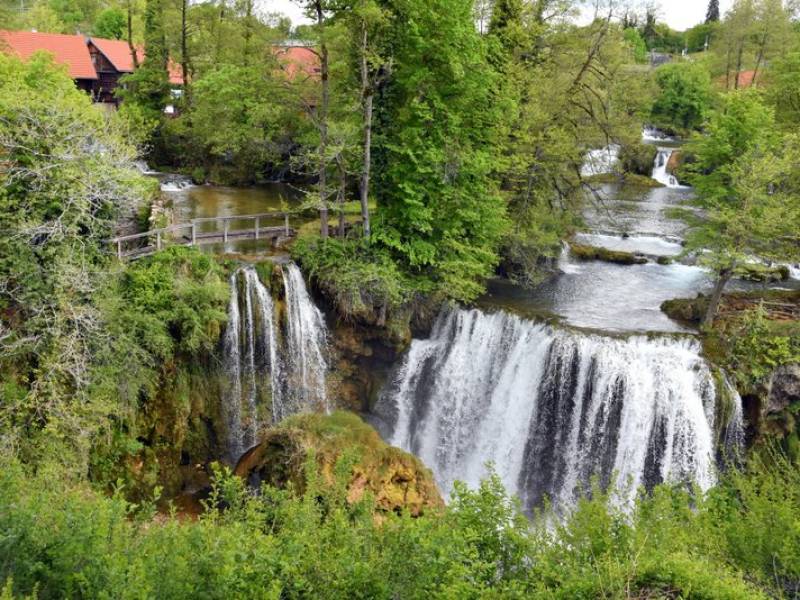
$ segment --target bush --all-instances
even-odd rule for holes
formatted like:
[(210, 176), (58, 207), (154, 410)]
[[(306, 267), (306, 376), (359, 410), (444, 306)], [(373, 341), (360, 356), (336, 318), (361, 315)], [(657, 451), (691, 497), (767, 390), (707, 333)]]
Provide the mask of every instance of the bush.
[(0, 577), (17, 595), (38, 592), (38, 597), (127, 597), (406, 598), (709, 598), (747, 599), (796, 595), (800, 587), (800, 474), (778, 454), (751, 464), (747, 471), (730, 473), (703, 498), (664, 484), (626, 511), (610, 507), (610, 497), (596, 489), (560, 521), (545, 513), (528, 522), (494, 475), (474, 491), (457, 484), (447, 509), (414, 518), (389, 512), (375, 520), (369, 494), (352, 503), (345, 492), (353, 465), (343, 458), (333, 468), (333, 478), (315, 477), (314, 456), (308, 455), (305, 493), (299, 494), (266, 486), (253, 495), (241, 480), (218, 468), (206, 513), (195, 522), (164, 515), (154, 519), (151, 504), (131, 505), (118, 496), (104, 497), (83, 486), (69, 486), (60, 481), (25, 473), (19, 464), (5, 459), (0, 470)]
[(621, 149), (619, 157), (623, 172), (646, 176), (648, 177), (652, 174), (655, 157), (658, 151), (656, 147), (649, 144), (636, 143), (628, 145), (624, 145)]

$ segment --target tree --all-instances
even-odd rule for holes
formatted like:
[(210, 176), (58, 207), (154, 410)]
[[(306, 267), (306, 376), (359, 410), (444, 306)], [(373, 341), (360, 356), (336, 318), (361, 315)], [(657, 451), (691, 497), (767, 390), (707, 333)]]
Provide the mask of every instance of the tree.
[(706, 16), (705, 22), (706, 24), (711, 23), (718, 22), (720, 19), (719, 0), (709, 0)]
[(499, 78), (488, 65), (485, 46), (474, 26), (471, 0), (394, 0), (390, 5), (393, 15), (384, 44), (393, 50), (392, 78), (383, 89), (379, 111), (380, 135), (376, 150), (377, 160), (381, 167), (376, 179), (376, 196), (381, 207), (374, 239), (392, 251), (399, 261), (416, 273), (429, 273), (448, 296), (464, 300), (473, 298), (483, 290), (482, 279), (491, 273), (497, 261), (497, 249), (505, 223), (505, 208), (491, 174), (494, 162), (492, 149), (502, 116), (495, 91)]
[(95, 20), (93, 28), (94, 35), (101, 38), (115, 39), (120, 40), (125, 33), (126, 25), (126, 16), (124, 12), (118, 8), (108, 8), (102, 11)]
[(650, 119), (652, 124), (663, 129), (686, 132), (700, 128), (711, 106), (712, 97), (711, 82), (707, 69), (703, 66), (695, 63), (671, 63), (659, 67), (654, 74), (658, 91), (652, 105)]
[(775, 110), (776, 119), (780, 126), (788, 130), (800, 127), (800, 51), (788, 52), (772, 61), (767, 72), (767, 76), (769, 83), (767, 87), (766, 96)]
[(147, 183), (135, 167), (136, 150), (126, 141), (121, 122), (95, 108), (87, 95), (77, 89), (63, 67), (53, 66), (48, 55), (36, 55), (26, 63), (4, 54), (0, 56), (0, 153), (5, 159), (0, 181), (0, 353), (0, 372), (5, 381), (21, 383), (24, 393), (4, 398), (0, 405), (0, 418), (6, 443), (18, 433), (28, 447), (61, 445), (81, 451), (82, 460), (95, 429), (97, 414), (114, 414), (111, 406), (100, 407), (90, 401), (92, 359), (103, 340), (103, 320), (94, 299), (104, 280), (107, 261), (103, 251), (104, 241), (114, 233), (118, 219), (133, 219), (146, 198)]
[(628, 44), (632, 52), (633, 58), (636, 63), (644, 64), (648, 61), (647, 52), (647, 45), (637, 29), (633, 27), (628, 28), (624, 29), (623, 36), (625, 40)]
[(688, 179), (696, 188), (699, 200), (706, 213), (703, 223), (692, 230), (688, 239), (687, 248), (698, 250), (701, 262), (711, 267), (717, 278), (703, 323), (706, 327), (713, 323), (725, 287), (741, 265), (755, 257), (770, 260), (791, 260), (798, 252), (798, 233), (800, 225), (800, 208), (795, 200), (796, 194), (800, 193), (800, 180), (797, 175), (800, 162), (800, 141), (794, 136), (777, 141), (773, 113), (753, 91), (731, 93), (725, 99), (723, 107), (712, 115), (705, 134), (694, 139), (686, 149), (695, 159), (688, 167)]

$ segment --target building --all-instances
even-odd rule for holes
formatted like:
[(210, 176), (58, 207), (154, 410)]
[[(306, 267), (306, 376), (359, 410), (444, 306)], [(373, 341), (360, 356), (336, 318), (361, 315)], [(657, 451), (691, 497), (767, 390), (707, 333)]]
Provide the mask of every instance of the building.
[(97, 84), (99, 78), (95, 68), (84, 37), (76, 35), (53, 34), (23, 31), (0, 31), (0, 50), (12, 53), (24, 60), (29, 59), (36, 51), (44, 51), (53, 55), (56, 62), (67, 66), (69, 75), (75, 80), (77, 86), (88, 93), (92, 93)]
[[(15, 54), (26, 60), (36, 51), (45, 51), (53, 55), (55, 62), (67, 65), (69, 74), (75, 81), (77, 86), (90, 94), (95, 102), (118, 104), (118, 100), (115, 93), (122, 76), (134, 72), (135, 66), (131, 49), (126, 41), (74, 35), (55, 34), (21, 31), (0, 31), (0, 49)], [(179, 65), (170, 60), (168, 68), (170, 85), (178, 89), (183, 85), (183, 79)], [(142, 46), (137, 46), (135, 50), (138, 64), (145, 58)]]

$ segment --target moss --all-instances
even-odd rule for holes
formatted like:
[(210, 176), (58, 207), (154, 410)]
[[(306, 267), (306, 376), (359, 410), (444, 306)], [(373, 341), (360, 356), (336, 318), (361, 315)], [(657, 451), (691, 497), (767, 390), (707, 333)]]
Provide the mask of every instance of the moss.
[(657, 264), (666, 266), (671, 264), (674, 262), (674, 258), (669, 256), (659, 256), (656, 260)]
[(375, 497), (377, 510), (381, 512), (407, 512), (416, 516), (444, 505), (430, 472), (419, 459), (382, 441), (375, 430), (353, 413), (338, 411), (330, 415), (308, 414), (294, 416), (267, 432), (262, 442), (243, 456), (234, 473), (251, 481), (261, 481), (302, 494), (305, 488), (304, 466), (308, 456), (314, 456), (324, 484), (334, 486), (337, 466), (342, 458), (354, 457), (348, 478), (346, 491), (348, 502), (357, 502), (368, 492)]
[(737, 267), (736, 275), (741, 278), (746, 280), (760, 282), (769, 282), (784, 281), (790, 278), (790, 271), (788, 267), (784, 265), (775, 266), (773, 267), (756, 263), (749, 263)]
[(629, 252), (610, 250), (605, 248), (588, 245), (578, 244), (570, 244), (570, 250), (572, 255), (581, 260), (599, 260), (612, 263), (625, 265), (644, 264), (648, 262), (647, 258)]

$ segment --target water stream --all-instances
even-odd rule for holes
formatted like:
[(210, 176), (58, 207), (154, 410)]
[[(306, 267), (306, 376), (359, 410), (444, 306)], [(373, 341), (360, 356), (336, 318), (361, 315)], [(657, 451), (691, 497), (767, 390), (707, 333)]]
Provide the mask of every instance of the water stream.
[(328, 410), (326, 386), (327, 360), (326, 356), (327, 328), (323, 316), (310, 297), (299, 269), (292, 263), (281, 266), (283, 278), (286, 310), (282, 312), (252, 266), (241, 267), (231, 275), (230, 284), (229, 320), (223, 340), (223, 355), (226, 378), (222, 401), (222, 409), (227, 431), (227, 458), (232, 464), (248, 449), (257, 443), (259, 430), (271, 422), (278, 422), (291, 414), (312, 410)]

